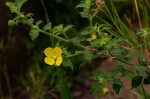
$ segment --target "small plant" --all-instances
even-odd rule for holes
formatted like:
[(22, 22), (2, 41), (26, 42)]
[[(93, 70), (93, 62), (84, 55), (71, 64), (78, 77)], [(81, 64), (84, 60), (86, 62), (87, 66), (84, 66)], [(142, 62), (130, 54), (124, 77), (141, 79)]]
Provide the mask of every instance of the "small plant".
[[(7, 2), (6, 4), (10, 9), (11, 12), (16, 14), (16, 16), (13, 20), (9, 20), (8, 24), (9, 26), (16, 25), (19, 23), (22, 23), (30, 26), (30, 30), (29, 34), (32, 40), (36, 39), (40, 33), (50, 36), (51, 45), (43, 51), (46, 56), (44, 60), (46, 64), (52, 65), (56, 67), (61, 95), (63, 99), (71, 99), (71, 95), (64, 75), (62, 69), (68, 66), (73, 70), (73, 64), (70, 58), (78, 55), (82, 55), (81, 59), (83, 63), (91, 63), (92, 59), (104, 57), (107, 58), (111, 62), (115, 60), (118, 61), (118, 66), (117, 64), (108, 75), (99, 70), (92, 78), (98, 82), (94, 85), (93, 85), (90, 92), (93, 93), (97, 91), (101, 86), (105, 95), (110, 92), (106, 84), (110, 81), (113, 81), (112, 87), (117, 94), (119, 94), (120, 90), (124, 87), (121, 78), (126, 77), (131, 81), (132, 85), (132, 89), (136, 88), (138, 95), (141, 99), (149, 99), (149, 94), (145, 91), (144, 86), (150, 84), (150, 56), (149, 54), (150, 42), (149, 38), (150, 30), (148, 22), (149, 22), (149, 12), (150, 12), (149, 8), (150, 2), (146, 0), (131, 0), (131, 2), (135, 7), (135, 11), (139, 23), (139, 27), (135, 30), (128, 17), (126, 17), (128, 23), (132, 28), (128, 27), (120, 18), (116, 9), (115, 8), (112, 0), (85, 0), (80, 2), (76, 7), (84, 10), (80, 13), (83, 18), (87, 18), (89, 21), (89, 26), (83, 29), (81, 33), (72, 38), (67, 34), (69, 29), (73, 28), (73, 25), (69, 25), (65, 26), (63, 25), (53, 26), (51, 22), (47, 21), (47, 24), (42, 27), (40, 25), (44, 22), (40, 20), (36, 21), (32, 18), (33, 14), (31, 13), (26, 14), (21, 11), (21, 7), (27, 0), (18, 0), (15, 2)], [(75, 47), (74, 53), (69, 52), (69, 48), (65, 47), (64, 43), (68, 43)], [(136, 62), (134, 64), (134, 58), (137, 58)], [(101, 14), (105, 15), (105, 17), (101, 17)]]

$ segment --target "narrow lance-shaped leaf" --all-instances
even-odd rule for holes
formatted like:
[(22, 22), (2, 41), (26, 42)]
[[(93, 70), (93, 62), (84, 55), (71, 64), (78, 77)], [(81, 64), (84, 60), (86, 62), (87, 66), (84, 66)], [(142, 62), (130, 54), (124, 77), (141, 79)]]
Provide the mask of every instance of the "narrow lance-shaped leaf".
[(72, 28), (74, 26), (72, 25), (67, 25), (63, 30), (63, 32), (65, 32)]
[(37, 26), (39, 26), (43, 21), (42, 20), (38, 20), (35, 24)]

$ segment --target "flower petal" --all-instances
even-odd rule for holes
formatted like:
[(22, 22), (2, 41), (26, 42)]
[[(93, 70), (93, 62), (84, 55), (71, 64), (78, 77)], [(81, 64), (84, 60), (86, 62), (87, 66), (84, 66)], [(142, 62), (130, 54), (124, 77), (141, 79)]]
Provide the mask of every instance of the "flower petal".
[(53, 49), (50, 47), (49, 47), (44, 50), (44, 54), (49, 57), (51, 57), (51, 56), (53, 53)]
[(59, 56), (56, 60), (56, 61), (55, 65), (57, 66), (61, 66), (60, 65), (62, 62), (62, 56)]
[(46, 64), (50, 65), (54, 65), (54, 59), (49, 57), (45, 57), (44, 60)]
[(53, 55), (57, 56), (57, 57), (61, 56), (62, 52), (62, 51), (59, 47), (55, 47), (53, 50)]

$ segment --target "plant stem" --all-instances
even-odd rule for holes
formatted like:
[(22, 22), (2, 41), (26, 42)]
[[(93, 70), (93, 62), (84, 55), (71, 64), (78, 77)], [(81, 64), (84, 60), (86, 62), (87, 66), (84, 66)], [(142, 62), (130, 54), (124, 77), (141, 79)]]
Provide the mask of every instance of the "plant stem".
[(57, 38), (57, 39), (67, 43), (70, 43), (70, 41), (60, 37), (48, 32), (42, 30), (38, 28), (36, 29), (40, 30), (38, 31), (46, 35), (53, 36), (51, 37)]
[(72, 99), (71, 94), (68, 87), (67, 83), (62, 70), (62, 69), (61, 65), (60, 67), (56, 67), (58, 78), (59, 81), (59, 85), (61, 92), (62, 99)]

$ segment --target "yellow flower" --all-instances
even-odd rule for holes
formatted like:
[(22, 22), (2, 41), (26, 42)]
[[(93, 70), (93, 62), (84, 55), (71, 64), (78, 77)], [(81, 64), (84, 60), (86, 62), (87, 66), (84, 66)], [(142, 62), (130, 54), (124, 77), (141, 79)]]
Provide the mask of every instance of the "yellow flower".
[(44, 52), (44, 53), (46, 56), (44, 59), (45, 63), (49, 65), (53, 65), (60, 66), (60, 65), (62, 62), (62, 57), (61, 53), (62, 55), (62, 50), (58, 47), (53, 48), (49, 47), (45, 49)]

